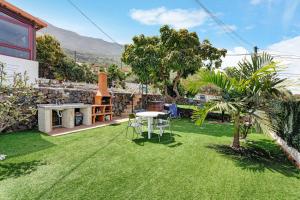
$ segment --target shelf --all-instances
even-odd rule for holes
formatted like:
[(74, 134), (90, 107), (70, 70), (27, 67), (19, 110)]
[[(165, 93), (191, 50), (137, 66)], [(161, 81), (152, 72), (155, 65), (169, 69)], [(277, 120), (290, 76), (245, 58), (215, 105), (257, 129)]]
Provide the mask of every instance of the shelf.
[(112, 106), (112, 104), (106, 104), (102, 105), (92, 105), (92, 107), (101, 107)]
[(92, 116), (100, 116), (105, 114), (103, 113), (94, 113), (96, 114), (92, 114)]
[[(110, 100), (110, 103), (108, 104), (93, 104), (92, 107), (92, 116), (91, 114), (92, 119), (92, 123), (108, 121), (112, 120), (113, 113), (112, 110), (113, 106)], [(109, 118), (108, 119), (108, 120), (105, 119)]]
[(114, 113), (110, 112), (107, 112), (109, 113), (98, 113), (92, 114), (92, 116), (96, 116), (107, 115), (112, 115)]

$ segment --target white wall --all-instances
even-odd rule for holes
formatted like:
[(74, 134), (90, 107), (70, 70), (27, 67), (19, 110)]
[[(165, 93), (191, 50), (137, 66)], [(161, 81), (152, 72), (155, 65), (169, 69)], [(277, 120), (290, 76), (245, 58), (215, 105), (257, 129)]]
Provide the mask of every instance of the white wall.
[(16, 73), (20, 73), (24, 74), (25, 70), (27, 73), (27, 75), (29, 79), (28, 83), (30, 83), (35, 84), (37, 79), (38, 79), (38, 62), (24, 59), (12, 57), (8, 56), (0, 55), (0, 62), (4, 63), (4, 70), (7, 74), (7, 82), (9, 85), (12, 81), (12, 78), (15, 72)]

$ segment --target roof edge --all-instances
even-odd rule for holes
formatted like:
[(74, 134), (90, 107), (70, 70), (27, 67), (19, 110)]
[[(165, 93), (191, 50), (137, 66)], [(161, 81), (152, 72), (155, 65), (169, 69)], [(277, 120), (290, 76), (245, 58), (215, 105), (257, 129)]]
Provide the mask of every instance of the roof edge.
[(36, 25), (36, 29), (38, 30), (48, 26), (47, 23), (46, 23), (38, 18), (33, 16), (30, 14), (19, 8), (4, 0), (0, 0), (0, 6), (5, 8), (31, 21)]

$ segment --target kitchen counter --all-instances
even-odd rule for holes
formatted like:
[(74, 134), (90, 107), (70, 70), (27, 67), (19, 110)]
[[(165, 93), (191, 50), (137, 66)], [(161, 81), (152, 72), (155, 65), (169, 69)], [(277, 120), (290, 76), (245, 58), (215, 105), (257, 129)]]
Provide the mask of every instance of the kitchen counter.
[(38, 123), (40, 132), (49, 133), (53, 130), (52, 117), (53, 111), (60, 112), (61, 114), (61, 126), (64, 128), (74, 128), (75, 124), (75, 109), (79, 109), (80, 111), (83, 115), (83, 122), (81, 122), (85, 125), (91, 125), (92, 111), (92, 107), (90, 104), (76, 103), (73, 103), (69, 104), (39, 104), (38, 107)]

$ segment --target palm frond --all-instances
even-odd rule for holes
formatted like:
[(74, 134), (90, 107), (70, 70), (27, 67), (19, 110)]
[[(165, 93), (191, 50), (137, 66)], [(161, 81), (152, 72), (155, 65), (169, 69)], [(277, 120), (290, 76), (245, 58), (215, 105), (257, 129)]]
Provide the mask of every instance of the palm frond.
[(207, 71), (201, 71), (199, 75), (199, 78), (202, 85), (212, 84), (222, 89), (222, 90), (226, 90), (228, 91), (232, 87), (232, 83), (230, 78), (224, 73), (217, 71), (211, 71), (205, 70)]
[(277, 66), (275, 62), (273, 62), (266, 65), (265, 65), (261, 67), (253, 73), (248, 81), (250, 82), (254, 80), (257, 80), (261, 78), (266, 77), (272, 74), (276, 73)]
[(257, 129), (262, 132), (266, 134), (275, 132), (276, 131), (276, 127), (272, 124), (270, 119), (268, 115), (265, 111), (261, 110), (257, 110), (253, 113), (251, 113), (251, 116), (253, 119)]
[(198, 109), (193, 112), (192, 118), (195, 122), (195, 124), (201, 126), (206, 118), (209, 112), (217, 110), (221, 111), (225, 111), (229, 113), (232, 113), (237, 111), (237, 106), (234, 104), (227, 102), (221, 102), (216, 101), (212, 102), (209, 102), (204, 105), (204, 108)]
[(254, 54), (252, 55), (251, 56), (251, 60), (245, 59), (239, 62), (235, 72), (235, 76), (240, 78), (241, 79), (249, 79), (252, 75), (254, 73), (264, 66), (271, 64), (273, 61), (273, 57), (265, 52), (258, 56)]

